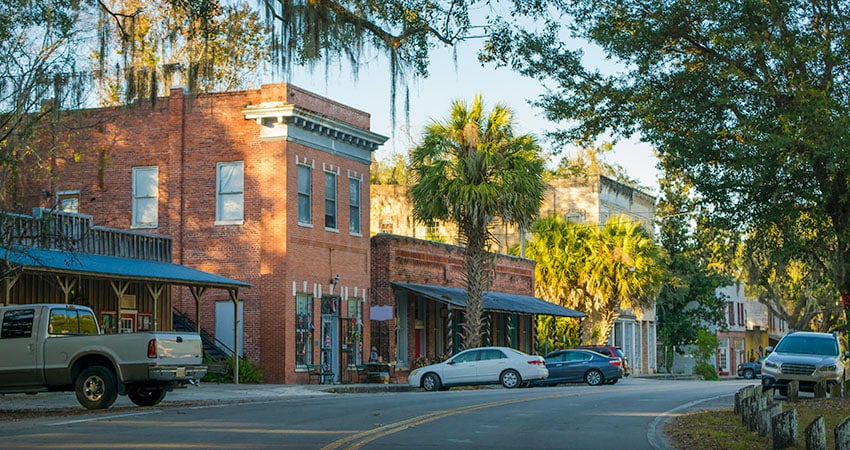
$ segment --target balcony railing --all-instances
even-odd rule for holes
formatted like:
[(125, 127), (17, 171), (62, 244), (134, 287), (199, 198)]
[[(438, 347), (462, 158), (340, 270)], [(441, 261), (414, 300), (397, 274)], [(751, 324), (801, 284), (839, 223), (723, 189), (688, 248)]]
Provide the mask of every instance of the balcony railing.
[(61, 250), (100, 255), (164, 262), (171, 262), (172, 237), (129, 230), (122, 230), (92, 225), (92, 216), (45, 209), (35, 209), (35, 216), (6, 213), (0, 214), (0, 230), (2, 234), (1, 246), (19, 246)]

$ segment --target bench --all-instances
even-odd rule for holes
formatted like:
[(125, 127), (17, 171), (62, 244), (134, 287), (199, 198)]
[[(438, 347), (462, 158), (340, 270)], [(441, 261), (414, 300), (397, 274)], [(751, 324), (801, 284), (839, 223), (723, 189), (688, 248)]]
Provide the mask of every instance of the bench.
[(309, 383), (315, 378), (318, 384), (333, 383), (334, 376), (334, 372), (325, 369), (320, 365), (307, 365), (309, 378)]

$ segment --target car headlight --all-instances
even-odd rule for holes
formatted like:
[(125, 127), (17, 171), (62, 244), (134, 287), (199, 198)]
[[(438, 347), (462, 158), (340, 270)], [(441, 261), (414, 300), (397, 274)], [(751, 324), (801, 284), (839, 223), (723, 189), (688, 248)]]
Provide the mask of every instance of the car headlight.
[(764, 363), (764, 367), (775, 369), (777, 369), (781, 366), (780, 365), (768, 360), (765, 360)]
[(410, 371), (410, 376), (416, 376), (418, 372), (418, 369), (414, 369), (411, 373)]
[(820, 366), (818, 370), (824, 372), (831, 372), (835, 371), (837, 366), (834, 364), (832, 365)]

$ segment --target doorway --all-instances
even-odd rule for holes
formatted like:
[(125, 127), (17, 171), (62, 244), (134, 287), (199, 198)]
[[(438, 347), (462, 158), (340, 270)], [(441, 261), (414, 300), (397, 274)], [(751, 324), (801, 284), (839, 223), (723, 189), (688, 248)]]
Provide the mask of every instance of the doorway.
[(340, 353), (339, 330), (339, 318), (340, 296), (327, 296), (322, 298), (322, 315), (320, 333), (321, 343), (320, 363), (324, 371), (329, 371), (333, 372), (333, 382), (338, 384), (340, 373)]

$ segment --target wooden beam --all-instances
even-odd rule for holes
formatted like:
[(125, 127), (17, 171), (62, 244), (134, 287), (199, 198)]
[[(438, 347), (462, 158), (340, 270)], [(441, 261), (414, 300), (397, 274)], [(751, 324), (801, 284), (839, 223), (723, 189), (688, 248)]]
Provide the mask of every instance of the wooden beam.
[(158, 331), (158, 311), (157, 309), (158, 301), (161, 296), (165, 286), (166, 285), (158, 283), (154, 284), (145, 284), (148, 291), (151, 295), (153, 299), (153, 331)]

